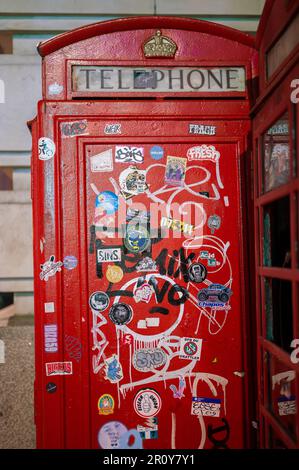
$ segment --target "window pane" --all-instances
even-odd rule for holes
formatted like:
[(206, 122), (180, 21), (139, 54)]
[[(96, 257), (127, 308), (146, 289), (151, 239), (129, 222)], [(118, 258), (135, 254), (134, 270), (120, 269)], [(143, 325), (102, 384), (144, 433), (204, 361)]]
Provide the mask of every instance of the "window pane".
[(12, 174), (12, 168), (10, 168), (0, 167), (0, 190), (11, 190), (13, 189)]
[(290, 180), (290, 147), (289, 124), (288, 112), (286, 113), (270, 127), (264, 136), (264, 172), (263, 185), (264, 192), (269, 191), (286, 183)]
[(290, 344), (293, 338), (293, 319), (292, 296), (292, 283), (289, 281), (278, 279), (266, 279), (265, 282), (266, 320), (266, 337), (268, 340), (273, 342), (286, 351), (290, 353), (291, 351)]
[(291, 267), (291, 252), (290, 248), (291, 244), (290, 239), (290, 202), (289, 197), (285, 197), (274, 202), (264, 207), (264, 227), (263, 250), (263, 262), (264, 266), (271, 267), (271, 266), (288, 268)]

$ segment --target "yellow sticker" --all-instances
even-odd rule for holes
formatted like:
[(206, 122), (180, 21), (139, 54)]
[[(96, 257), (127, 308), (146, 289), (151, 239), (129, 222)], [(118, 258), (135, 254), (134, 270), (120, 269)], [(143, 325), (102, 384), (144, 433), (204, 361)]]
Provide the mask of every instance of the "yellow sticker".
[(122, 279), (124, 275), (122, 268), (118, 266), (113, 266), (109, 265), (106, 272), (106, 276), (109, 282), (116, 283), (122, 280)]
[(100, 415), (106, 415), (113, 414), (114, 412), (114, 401), (113, 397), (109, 394), (104, 394), (99, 398), (98, 403), (98, 410)]

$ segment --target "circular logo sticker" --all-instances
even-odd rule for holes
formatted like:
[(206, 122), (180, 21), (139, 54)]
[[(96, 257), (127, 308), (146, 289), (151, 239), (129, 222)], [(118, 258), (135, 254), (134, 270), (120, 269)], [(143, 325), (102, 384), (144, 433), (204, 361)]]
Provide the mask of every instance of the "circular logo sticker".
[(132, 318), (133, 314), (133, 312), (132, 307), (126, 304), (122, 303), (117, 303), (112, 306), (109, 312), (109, 317), (114, 324), (119, 325), (124, 325), (130, 322)]
[(100, 193), (99, 193), (96, 198), (96, 205), (95, 203), (96, 208), (100, 208), (107, 212), (105, 213), (108, 215), (114, 214), (118, 209), (119, 202), (118, 197), (116, 194), (110, 191), (104, 191)]
[(153, 417), (159, 413), (162, 404), (160, 395), (153, 389), (143, 389), (138, 392), (135, 396), (134, 401), (134, 409), (137, 414), (141, 417), (145, 418), (149, 418)]
[(50, 382), (48, 383), (47, 383), (46, 387), (46, 391), (49, 393), (55, 393), (57, 389), (57, 385), (54, 383)]
[(120, 439), (122, 435), (126, 434), (128, 430), (125, 425), (120, 422), (116, 421), (110, 421), (102, 426), (98, 434), (98, 442), (101, 448), (105, 449), (109, 449), (120, 448)]
[(55, 154), (56, 148), (55, 143), (49, 138), (45, 137), (41, 137), (38, 141), (38, 146), (39, 156), (38, 158), (43, 161), (51, 159)]
[(74, 256), (66, 256), (63, 261), (63, 264), (66, 269), (71, 270), (77, 267), (78, 263), (78, 261), (76, 257)]
[(113, 397), (109, 394), (105, 394), (101, 396), (98, 401), (98, 410), (100, 415), (106, 415), (113, 414), (114, 410), (114, 401)]
[(194, 356), (197, 352), (198, 348), (196, 343), (192, 341), (188, 341), (184, 346), (184, 351), (187, 356)]
[(97, 292), (92, 293), (89, 299), (89, 303), (91, 308), (98, 311), (104, 311), (108, 306), (110, 301), (108, 296), (105, 292), (99, 291), (95, 291)]
[(106, 272), (106, 276), (109, 282), (113, 283), (117, 283), (118, 282), (123, 278), (124, 274), (122, 268), (119, 266), (113, 266), (109, 265)]
[(150, 153), (151, 157), (155, 160), (159, 160), (162, 159), (164, 155), (164, 151), (162, 147), (158, 146), (154, 146), (150, 149)]
[(188, 269), (189, 279), (194, 282), (199, 283), (203, 282), (206, 278), (207, 274), (207, 270), (205, 266), (203, 264), (199, 263), (192, 263)]
[(137, 228), (137, 226), (133, 225), (132, 226), (128, 225), (126, 232), (126, 236), (124, 240), (125, 247), (131, 252), (136, 253), (143, 252), (148, 246), (150, 242), (150, 236), (146, 228), (141, 225)]

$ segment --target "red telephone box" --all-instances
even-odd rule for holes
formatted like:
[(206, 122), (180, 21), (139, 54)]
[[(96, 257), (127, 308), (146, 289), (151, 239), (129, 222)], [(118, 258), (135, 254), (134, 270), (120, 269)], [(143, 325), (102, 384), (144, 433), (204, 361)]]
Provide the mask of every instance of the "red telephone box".
[(32, 123), (33, 145), (32, 183), (34, 226), (36, 354), (35, 404), (38, 448), (129, 448), (133, 439), (133, 447), (151, 449), (243, 448), (249, 445), (251, 419), (249, 362), (250, 314), (251, 293), (246, 237), (251, 230), (248, 180), (250, 173), (248, 141), (250, 129), (249, 111), (255, 73), (256, 52), (252, 38), (234, 30), (207, 22), (179, 18), (148, 17), (123, 19), (96, 24), (66, 33), (40, 44), (39, 51), (43, 59), (43, 100), (39, 102), (37, 118)]

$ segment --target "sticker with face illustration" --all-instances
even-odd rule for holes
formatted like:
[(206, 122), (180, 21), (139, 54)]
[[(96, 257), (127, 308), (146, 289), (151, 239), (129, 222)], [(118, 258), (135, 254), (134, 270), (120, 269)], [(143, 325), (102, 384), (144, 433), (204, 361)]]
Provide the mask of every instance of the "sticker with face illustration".
[(172, 156), (168, 156), (167, 159), (166, 169), (165, 176), (165, 182), (170, 185), (179, 186), (183, 186), (184, 184), (185, 177), (187, 164), (187, 159), (185, 158), (176, 157)]
[(132, 197), (145, 192), (148, 188), (146, 181), (146, 170), (139, 170), (136, 166), (131, 166), (120, 173), (119, 182), (122, 196), (126, 199), (130, 199)]
[(132, 318), (133, 314), (133, 312), (132, 307), (126, 304), (122, 303), (117, 303), (112, 306), (109, 312), (109, 317), (114, 324), (119, 325), (124, 325), (130, 322)]

